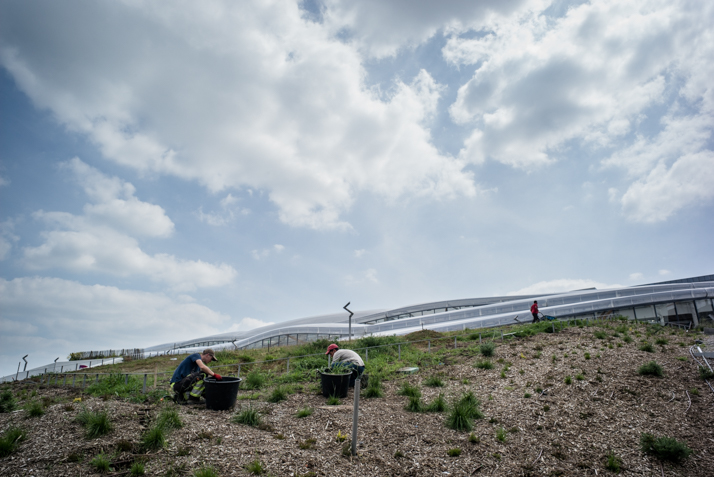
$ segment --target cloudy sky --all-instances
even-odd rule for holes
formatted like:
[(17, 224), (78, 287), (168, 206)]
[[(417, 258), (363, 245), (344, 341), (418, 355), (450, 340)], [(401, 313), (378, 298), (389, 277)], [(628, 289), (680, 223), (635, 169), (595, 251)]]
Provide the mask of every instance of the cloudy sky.
[(279, 0), (247, 2), (66, 2), (0, 1), (0, 375), (14, 372), (22, 354), (36, 367), (72, 351), (142, 346), (336, 311), (350, 300), (354, 309), (387, 308), (433, 300), (643, 283), (712, 273), (714, 224), (714, 36), (714, 2), (666, 0), (563, 1), (559, 0), (406, 1)]

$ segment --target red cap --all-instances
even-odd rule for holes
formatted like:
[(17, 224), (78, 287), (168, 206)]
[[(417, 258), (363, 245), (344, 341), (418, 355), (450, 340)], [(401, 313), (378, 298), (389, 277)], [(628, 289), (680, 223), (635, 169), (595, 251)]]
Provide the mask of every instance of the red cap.
[(326, 355), (330, 353), (333, 350), (337, 350), (339, 349), (338, 345), (334, 344), (330, 344), (327, 349), (326, 353), (325, 353)]

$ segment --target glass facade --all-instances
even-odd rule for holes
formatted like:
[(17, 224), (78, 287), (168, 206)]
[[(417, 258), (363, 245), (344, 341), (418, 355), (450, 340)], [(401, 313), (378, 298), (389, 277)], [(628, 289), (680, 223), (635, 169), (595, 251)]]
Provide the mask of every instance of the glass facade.
[(709, 327), (714, 326), (714, 308), (711, 299), (705, 299), (701, 300), (696, 300), (695, 303), (698, 314), (699, 321), (700, 325)]
[(687, 325), (692, 323), (692, 326), (696, 321), (696, 310), (693, 301), (681, 301), (675, 303), (675, 306), (677, 314), (677, 323)]
[(658, 322), (657, 316), (655, 313), (654, 307), (651, 304), (646, 306), (640, 306), (634, 308), (636, 319), (639, 321), (654, 322)]

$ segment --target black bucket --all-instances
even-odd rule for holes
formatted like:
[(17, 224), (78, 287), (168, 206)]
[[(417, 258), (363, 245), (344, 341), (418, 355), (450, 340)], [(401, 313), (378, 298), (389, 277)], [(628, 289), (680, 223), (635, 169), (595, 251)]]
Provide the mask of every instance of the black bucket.
[(322, 392), (324, 397), (335, 396), (341, 398), (346, 398), (348, 393), (351, 373), (345, 374), (329, 374), (319, 371), (321, 376)]
[(238, 389), (242, 379), (228, 376), (220, 380), (210, 377), (204, 379), (204, 385), (205, 387), (204, 396), (206, 403), (206, 408), (212, 410), (227, 410), (233, 407), (236, 401)]

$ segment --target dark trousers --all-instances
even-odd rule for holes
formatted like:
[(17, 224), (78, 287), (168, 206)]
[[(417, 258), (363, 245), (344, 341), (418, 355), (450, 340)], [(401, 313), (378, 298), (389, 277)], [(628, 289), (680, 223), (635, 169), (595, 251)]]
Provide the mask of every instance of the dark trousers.
[(535, 323), (539, 321), (538, 314), (539, 313), (532, 313), (533, 318), (533, 322), (531, 323)]

